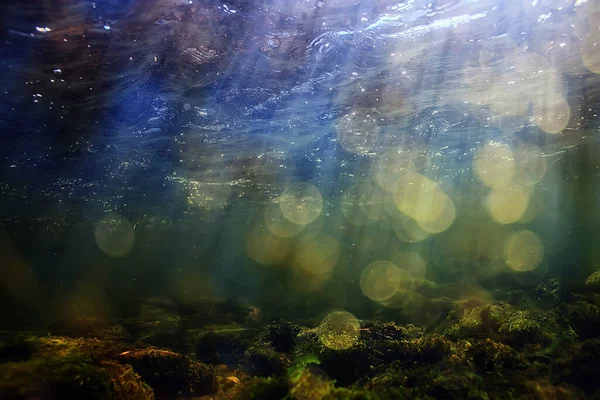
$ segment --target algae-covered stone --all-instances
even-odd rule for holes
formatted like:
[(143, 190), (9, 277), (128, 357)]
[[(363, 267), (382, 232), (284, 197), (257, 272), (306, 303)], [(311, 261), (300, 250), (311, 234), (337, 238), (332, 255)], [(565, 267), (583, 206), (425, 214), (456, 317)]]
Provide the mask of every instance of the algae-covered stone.
[(598, 378), (600, 375), (600, 339), (591, 339), (586, 341), (572, 345), (564, 349), (564, 355), (554, 363), (552, 370), (552, 377), (553, 383), (557, 384), (561, 382), (565, 382), (582, 389), (586, 394), (592, 398), (598, 398), (600, 395), (600, 389), (598, 385)]
[(224, 364), (231, 366), (237, 366), (247, 348), (251, 345), (256, 335), (256, 331), (248, 329), (224, 327), (223, 329), (213, 329), (199, 333), (196, 344), (195, 352), (198, 359), (203, 362), (215, 365)]
[(585, 301), (575, 301), (577, 302), (562, 305), (560, 309), (568, 323), (579, 337), (581, 340), (593, 337), (600, 336), (600, 307)]
[(154, 399), (153, 392), (129, 366), (112, 361), (106, 361), (94, 364), (84, 359), (64, 359), (56, 357), (53, 358), (38, 358), (22, 363), (8, 363), (0, 365), (0, 399), (104, 399), (108, 398), (120, 400), (130, 399), (135, 400)]
[(529, 343), (549, 344), (561, 330), (553, 313), (541, 309), (516, 307), (502, 302), (493, 302), (493, 303), (473, 308), (464, 310), (462, 317), (456, 314), (448, 317), (455, 319), (446, 331), (449, 336), (455, 339), (464, 338), (486, 338), (491, 336), (507, 343), (515, 345), (523, 345)]
[(245, 353), (243, 361), (244, 368), (249, 374), (261, 376), (280, 376), (291, 366), (291, 358), (286, 354), (278, 352), (270, 346), (251, 346)]
[(281, 320), (267, 326), (259, 339), (263, 343), (270, 345), (277, 351), (287, 353), (291, 351), (295, 344), (301, 328), (299, 326), (286, 321)]
[(586, 280), (585, 284), (589, 289), (596, 290), (600, 290), (600, 271), (596, 271), (590, 275)]
[(108, 340), (118, 340), (127, 341), (131, 339), (131, 335), (120, 325), (94, 318), (75, 318), (73, 319), (64, 319), (53, 322), (49, 327), (49, 332), (54, 335), (76, 338), (94, 338)]
[(169, 351), (154, 349), (144, 349), (135, 351), (128, 351), (120, 354), (119, 360), (124, 363), (130, 364), (133, 368), (153, 389), (157, 398), (174, 398), (178, 396), (198, 396), (215, 392), (217, 388), (217, 380), (213, 369), (201, 363), (192, 361), (183, 355)]

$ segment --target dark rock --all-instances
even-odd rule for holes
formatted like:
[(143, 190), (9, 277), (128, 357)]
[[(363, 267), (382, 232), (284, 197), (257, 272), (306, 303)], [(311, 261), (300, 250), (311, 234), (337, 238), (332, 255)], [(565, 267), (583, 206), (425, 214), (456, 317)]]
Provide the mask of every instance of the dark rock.
[(578, 301), (570, 304), (563, 304), (560, 309), (565, 318), (574, 331), (576, 332), (580, 339), (585, 339), (600, 336), (600, 307), (585, 301)]
[(215, 365), (224, 364), (235, 367), (243, 356), (245, 351), (251, 344), (256, 334), (254, 331), (245, 329), (224, 329), (220, 330), (210, 330), (199, 334), (196, 346), (196, 357), (203, 362)]
[(560, 359), (553, 365), (552, 372), (552, 377), (553, 383), (566, 382), (584, 390), (587, 395), (596, 397), (600, 395), (600, 391), (597, 380), (600, 375), (600, 339), (592, 339), (579, 343), (575, 344), (566, 349), (564, 358)]
[(133, 368), (153, 389), (157, 398), (171, 399), (178, 396), (191, 397), (214, 393), (217, 389), (217, 380), (213, 369), (201, 363), (192, 361), (183, 355), (169, 351), (154, 349), (146, 349), (142, 350), (122, 352), (118, 359), (124, 363), (130, 364)]
[(123, 365), (113, 361), (104, 361), (97, 364), (90, 364), (86, 359), (63, 359), (57, 356), (49, 358), (39, 358), (23, 363), (8, 363), (0, 365), (0, 399), (100, 399), (135, 400), (154, 399), (154, 395), (151, 389), (141, 381), (138, 375), (133, 372), (131, 366)]
[(94, 318), (77, 318), (75, 319), (66, 319), (55, 321), (49, 327), (49, 332), (54, 335), (65, 336), (75, 338), (81, 337), (88, 338), (95, 338), (107, 340), (116, 340), (127, 341), (131, 339), (131, 335), (119, 324), (113, 324)]
[(248, 349), (245, 353), (243, 361), (244, 370), (251, 375), (266, 376), (279, 376), (285, 373), (291, 365), (291, 360), (288, 355), (275, 351), (272, 347), (264, 346), (256, 346)]
[(300, 330), (300, 326), (284, 321), (278, 321), (278, 322), (268, 325), (265, 329), (259, 340), (263, 343), (270, 345), (278, 352), (289, 353), (295, 344)]

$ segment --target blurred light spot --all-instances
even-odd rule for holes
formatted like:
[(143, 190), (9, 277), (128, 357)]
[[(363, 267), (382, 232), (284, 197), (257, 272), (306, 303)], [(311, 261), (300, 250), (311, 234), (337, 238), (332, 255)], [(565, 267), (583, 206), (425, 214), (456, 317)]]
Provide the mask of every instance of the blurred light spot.
[(373, 300), (380, 302), (390, 299), (398, 290), (403, 280), (407, 279), (407, 273), (403, 271), (390, 261), (374, 261), (365, 267), (361, 273), (360, 282), (361, 289), (364, 295)]
[(408, 172), (399, 177), (394, 194), (394, 202), (400, 211), (416, 221), (423, 221), (428, 222), (437, 220), (443, 212), (446, 204), (446, 196), (436, 183), (417, 173), (413, 172)]
[(567, 127), (570, 119), (570, 109), (566, 100), (561, 95), (556, 95), (534, 100), (533, 120), (537, 125), (541, 129), (547, 133), (554, 134), (558, 133)]
[(314, 237), (306, 238), (299, 240), (296, 247), (295, 260), (296, 266), (313, 275), (320, 280), (330, 279), (338, 259), (340, 250), (338, 242), (332, 237), (326, 234), (320, 234)]
[(374, 221), (370, 219), (365, 215), (361, 209), (362, 194), (361, 185), (355, 185), (347, 190), (340, 199), (340, 208), (345, 218), (352, 224), (358, 226), (363, 226)]
[(516, 172), (515, 181), (528, 186), (534, 185), (542, 180), (547, 171), (547, 162), (538, 146), (531, 144), (524, 144), (515, 150), (514, 154), (516, 165)]
[(91, 317), (96, 318), (107, 319), (110, 315), (109, 303), (106, 295), (100, 286), (92, 282), (79, 281), (77, 284), (75, 291), (64, 306), (64, 312), (66, 312), (68, 317), (77, 318), (87, 318)]
[(444, 201), (444, 205), (443, 210), (440, 216), (436, 219), (432, 221), (417, 221), (418, 225), (426, 232), (430, 234), (438, 234), (447, 230), (453, 223), (456, 217), (456, 209), (454, 203), (444, 192), (443, 197)]
[(287, 238), (295, 236), (301, 232), (306, 225), (293, 223), (283, 215), (279, 203), (272, 202), (265, 207), (264, 214), (265, 225), (270, 232), (277, 236)]
[(497, 142), (490, 142), (477, 152), (474, 158), (473, 165), (476, 175), (484, 185), (493, 188), (501, 188), (507, 186), (511, 183), (516, 172), (516, 165), (513, 152), (508, 145)]
[(384, 196), (380, 189), (372, 185), (368, 184), (360, 185), (359, 200), (359, 204), (360, 210), (369, 220), (374, 221), (382, 219), (385, 216), (384, 211)]
[(408, 243), (414, 243), (419, 242), (427, 238), (430, 235), (420, 227), (418, 222), (405, 216), (403, 218), (397, 219), (392, 219), (392, 227), (397, 237), (401, 240)]
[(374, 115), (369, 114), (367, 111), (359, 110), (344, 116), (336, 127), (337, 140), (340, 146), (346, 151), (357, 154), (366, 154), (370, 152), (376, 143), (379, 134), (378, 129)]
[(129, 253), (133, 246), (135, 238), (135, 233), (131, 224), (127, 218), (117, 214), (108, 214), (100, 220), (96, 226), (94, 233), (96, 242), (101, 251), (112, 257), (124, 257)]
[(2, 266), (0, 269), (0, 285), (5, 289), (7, 294), (14, 299), (22, 303), (30, 305), (34, 305), (40, 289), (37, 275), (30, 265), (26, 264), (21, 258), (16, 255), (11, 243), (2, 243), (0, 255), (0, 262)]
[(174, 270), (172, 294), (183, 303), (192, 303), (208, 299), (211, 297), (212, 293), (213, 283), (210, 275), (203, 271), (201, 267), (195, 265), (192, 265)]
[(307, 224), (315, 220), (321, 213), (323, 205), (323, 200), (319, 190), (308, 182), (298, 182), (287, 187), (279, 198), (279, 204), (282, 214), (290, 221), (297, 224)]
[(325, 346), (334, 350), (343, 350), (352, 347), (358, 341), (360, 333), (360, 324), (357, 318), (345, 311), (334, 311), (327, 315), (317, 329), (317, 333), (322, 344)]
[(516, 116), (524, 114), (528, 109), (528, 103), (526, 95), (522, 87), (517, 84), (519, 83), (511, 83), (518, 77), (506, 76), (498, 77), (502, 81), (492, 86), (490, 100), (491, 104), (490, 111), (496, 116), (500, 116), (504, 117), (511, 116)]
[(290, 244), (289, 240), (274, 235), (260, 226), (257, 226), (248, 233), (246, 244), (246, 250), (249, 257), (260, 264), (267, 265), (274, 265), (283, 261), (287, 255), (290, 249)]
[(506, 242), (505, 252), (506, 262), (509, 267), (515, 271), (529, 271), (534, 269), (542, 260), (544, 252), (544, 246), (542, 240), (533, 232), (524, 230), (513, 233)]
[(500, 224), (511, 224), (519, 221), (526, 211), (528, 207), (530, 195), (529, 190), (517, 185), (510, 185), (512, 186), (492, 190), (485, 200), (487, 206), (486, 208), (491, 218), (496, 222)]
[(391, 262), (395, 265), (404, 270), (410, 274), (411, 278), (416, 279), (424, 279), (426, 275), (427, 271), (427, 265), (425, 261), (421, 256), (421, 255), (415, 252), (401, 252), (392, 250)]
[(371, 167), (374, 178), (379, 186), (386, 191), (390, 192), (394, 192), (396, 188), (396, 183), (398, 179), (403, 173), (408, 172), (414, 169), (414, 166), (412, 162), (408, 151), (398, 150), (391, 150), (383, 153), (376, 158)]

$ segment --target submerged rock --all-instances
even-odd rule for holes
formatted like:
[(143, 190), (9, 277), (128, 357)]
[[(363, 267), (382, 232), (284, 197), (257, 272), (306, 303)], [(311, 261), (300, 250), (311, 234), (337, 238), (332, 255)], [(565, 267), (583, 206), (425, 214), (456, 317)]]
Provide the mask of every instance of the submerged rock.
[(444, 332), (454, 339), (463, 338), (486, 338), (491, 337), (506, 343), (517, 346), (521, 346), (531, 343), (549, 344), (561, 330), (555, 316), (552, 312), (539, 309), (517, 307), (501, 302), (493, 302), (493, 303), (472, 308), (465, 308), (449, 316), (446, 323), (450, 325)]
[(153, 388), (157, 398), (171, 399), (178, 396), (191, 397), (214, 393), (217, 389), (217, 380), (213, 369), (201, 363), (195, 362), (183, 355), (169, 351), (154, 349), (144, 349), (133, 351), (127, 351), (120, 354), (118, 359), (124, 363), (130, 364), (137, 373)]
[(286, 321), (281, 320), (267, 326), (264, 331), (259, 340), (264, 343), (272, 346), (277, 351), (287, 353), (292, 350), (296, 342), (298, 335), (301, 330), (299, 326)]
[(131, 339), (131, 335), (120, 324), (112, 324), (106, 321), (94, 318), (76, 318), (74, 319), (64, 319), (53, 322), (49, 327), (49, 332), (54, 335), (65, 336), (75, 338), (81, 337), (102, 339), (109, 340), (121, 340), (126, 341)]
[(74, 360), (55, 358), (45, 359), (41, 358), (24, 363), (7, 363), (0, 366), (0, 398), (7, 399), (101, 399), (135, 400), (154, 399), (153, 391), (145, 384), (129, 365), (125, 365), (112, 361), (103, 361), (96, 365), (90, 363), (84, 359)]
[(600, 290), (600, 271), (595, 271), (597, 272), (592, 273), (586, 280), (585, 284), (587, 288), (595, 290)]
[(256, 335), (256, 331), (248, 329), (231, 327), (225, 327), (222, 329), (217, 329), (201, 332), (198, 336), (195, 351), (197, 357), (200, 361), (214, 365), (223, 364), (230, 366), (237, 366), (247, 348), (251, 345)]

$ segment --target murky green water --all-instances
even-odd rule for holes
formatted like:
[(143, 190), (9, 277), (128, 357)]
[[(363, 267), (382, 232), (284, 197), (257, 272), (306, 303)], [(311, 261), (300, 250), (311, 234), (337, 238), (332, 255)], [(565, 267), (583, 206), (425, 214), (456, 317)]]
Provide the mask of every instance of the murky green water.
[[(510, 348), (535, 359), (566, 342), (582, 347), (596, 336), (599, 241), (598, 107), (600, 76), (600, 5), (596, 0), (482, 1), (245, 1), (72, 1), (5, 4), (0, 17), (1, 127), (0, 221), (2, 329), (43, 332), (60, 320), (70, 327), (116, 323), (130, 335), (128, 343), (151, 345), (202, 359), (202, 351), (191, 348), (208, 327), (220, 334), (252, 335), (279, 318), (299, 324), (301, 334), (318, 337), (322, 350), (294, 350), (297, 357), (378, 345), (376, 340), (436, 340), (426, 335), (441, 335), (456, 362), (466, 350), (464, 340), (493, 340), (497, 355)], [(558, 372), (542, 384), (535, 380), (538, 391), (515, 390), (523, 398), (569, 398), (594, 394), (576, 382), (561, 387), (563, 364), (547, 367)], [(216, 351), (217, 363), (247, 366), (249, 349), (246, 343)], [(303, 366), (293, 373), (291, 397), (310, 399), (302, 388), (323, 381), (319, 375), (301, 376), (307, 363), (285, 364)], [(325, 355), (321, 370), (344, 386), (365, 370), (347, 372)], [(367, 365), (386, 384), (412, 387), (410, 383), (390, 383), (379, 368), (395, 359), (359, 361), (355, 353), (345, 361)], [(131, 321), (166, 323), (169, 339), (162, 339)], [(373, 321), (392, 322), (413, 333), (380, 333)], [(407, 397), (466, 398), (434, 390), (404, 393)], [(246, 374), (275, 375), (282, 371), (240, 369)], [(507, 388), (494, 381), (479, 391), (494, 397), (494, 387)], [(508, 376), (520, 368), (506, 364)]]

